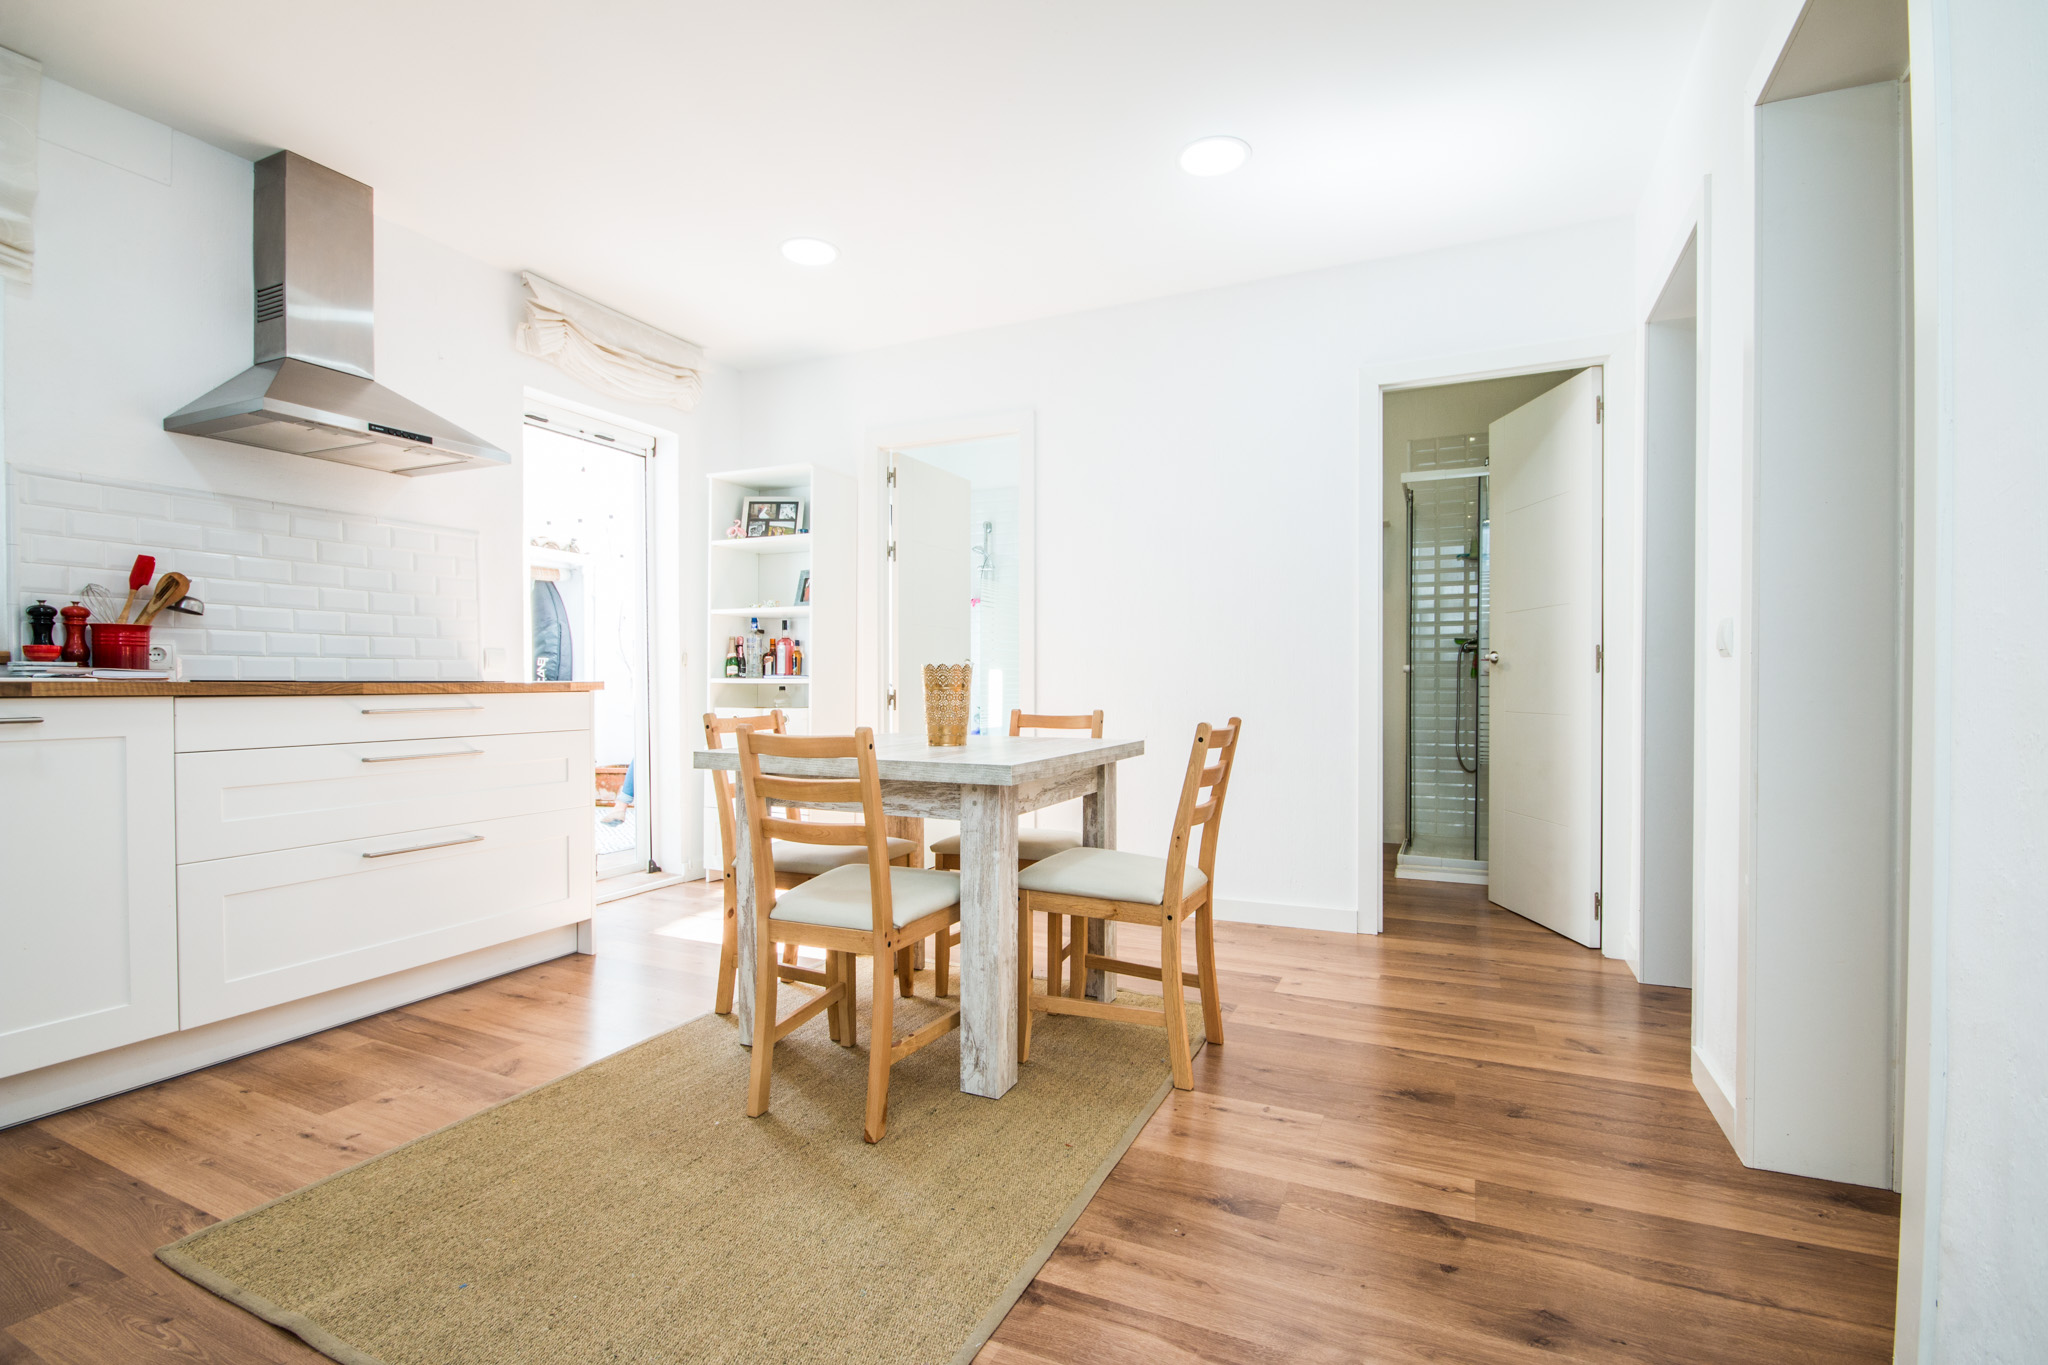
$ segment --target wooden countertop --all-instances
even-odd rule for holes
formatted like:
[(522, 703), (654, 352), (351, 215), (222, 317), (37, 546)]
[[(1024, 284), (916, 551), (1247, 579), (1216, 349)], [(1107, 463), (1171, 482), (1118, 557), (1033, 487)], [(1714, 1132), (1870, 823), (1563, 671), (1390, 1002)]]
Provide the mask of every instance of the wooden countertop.
[(546, 682), (524, 683), (469, 681), (389, 682), (365, 681), (190, 681), (94, 679), (16, 679), (0, 679), (0, 699), (17, 698), (112, 697), (234, 697), (507, 694), (598, 691), (602, 682)]

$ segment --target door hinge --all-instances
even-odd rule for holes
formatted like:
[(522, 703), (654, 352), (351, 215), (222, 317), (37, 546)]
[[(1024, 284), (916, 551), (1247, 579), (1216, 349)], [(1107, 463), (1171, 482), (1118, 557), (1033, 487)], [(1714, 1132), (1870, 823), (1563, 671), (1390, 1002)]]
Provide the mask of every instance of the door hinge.
[(887, 696), (886, 700), (888, 708), (892, 710), (896, 709), (897, 705), (897, 690), (892, 686), (887, 691)]
[(1595, 670), (1596, 674), (1604, 672), (1604, 648), (1602, 644), (1596, 643), (1595, 650)]
[(1603, 897), (1601, 892), (1596, 891), (1594, 895), (1594, 917), (1597, 923), (1603, 919)]
[(887, 470), (886, 479), (887, 486), (891, 487), (895, 487), (897, 483), (897, 470), (892, 464)]
[(887, 546), (887, 560), (894, 562), (897, 556), (896, 552), (897, 548), (896, 544), (892, 539)]
[(1595, 416), (1596, 424), (1604, 423), (1604, 395), (1596, 395), (1596, 411)]

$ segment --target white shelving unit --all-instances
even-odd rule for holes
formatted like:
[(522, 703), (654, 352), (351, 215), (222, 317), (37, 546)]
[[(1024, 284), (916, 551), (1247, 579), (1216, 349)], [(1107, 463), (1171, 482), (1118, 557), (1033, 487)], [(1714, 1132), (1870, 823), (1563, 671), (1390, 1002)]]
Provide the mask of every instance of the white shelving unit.
[[(852, 477), (810, 465), (790, 465), (709, 475), (708, 508), (706, 695), (709, 708), (721, 715), (757, 714), (778, 707), (786, 712), (790, 730), (799, 733), (849, 733), (854, 719), (855, 486)], [(804, 650), (804, 673), (798, 677), (726, 678), (723, 672), (730, 638), (745, 633), (754, 617), (770, 635), (779, 635), (785, 619)], [(795, 500), (804, 503), (804, 534), (747, 538), (728, 537), (728, 530), (747, 499)], [(804, 570), (811, 572), (811, 602), (795, 604)]]

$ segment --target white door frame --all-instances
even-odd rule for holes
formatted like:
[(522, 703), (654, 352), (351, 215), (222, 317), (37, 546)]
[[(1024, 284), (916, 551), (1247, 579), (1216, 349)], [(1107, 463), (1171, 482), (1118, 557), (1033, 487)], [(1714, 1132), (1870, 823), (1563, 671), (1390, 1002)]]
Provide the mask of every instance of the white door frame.
[[(1384, 394), (1389, 392), (1599, 365), (1607, 370), (1603, 455), (1603, 548), (1611, 549), (1619, 534), (1632, 547), (1638, 537), (1637, 480), (1632, 476), (1638, 454), (1635, 390), (1634, 380), (1638, 346), (1634, 334), (1626, 332), (1374, 366), (1363, 371), (1360, 384), (1358, 621), (1359, 737), (1357, 883), (1360, 933), (1380, 933), (1384, 926), (1383, 873), (1384, 792), (1383, 788), (1384, 636), (1383, 469)], [(1603, 676), (1600, 776), (1621, 760), (1633, 763), (1640, 746), (1628, 726), (1638, 698), (1619, 699), (1613, 686), (1640, 651), (1640, 639), (1631, 630), (1625, 662), (1615, 648), (1616, 607), (1636, 600), (1636, 574), (1611, 571), (1635, 559), (1604, 552), (1603, 595), (1607, 660)], [(1609, 889), (1629, 886), (1637, 858), (1613, 803), (1603, 802), (1601, 884)], [(1629, 595), (1617, 603), (1617, 587)], [(1607, 918), (1620, 912), (1609, 904)]]
[(898, 424), (868, 430), (856, 468), (858, 483), (857, 621), (873, 625), (857, 631), (856, 647), (857, 684), (855, 708), (858, 723), (886, 729), (889, 661), (883, 645), (889, 612), (886, 571), (888, 496), (885, 473), (890, 452), (1010, 435), (1018, 439), (1020, 571), (1020, 680), (1015, 706), (1031, 712), (1037, 700), (1035, 414), (1028, 409), (984, 416)]

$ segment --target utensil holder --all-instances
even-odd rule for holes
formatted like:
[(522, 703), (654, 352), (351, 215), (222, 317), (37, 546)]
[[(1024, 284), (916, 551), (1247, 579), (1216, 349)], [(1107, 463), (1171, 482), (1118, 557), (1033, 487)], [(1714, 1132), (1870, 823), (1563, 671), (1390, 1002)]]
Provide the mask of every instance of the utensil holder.
[(964, 745), (969, 724), (972, 664), (924, 666), (924, 704), (928, 745), (932, 747), (955, 747)]
[(149, 668), (149, 644), (152, 626), (127, 623), (93, 622), (87, 628), (90, 638), (91, 666), (97, 668), (145, 670)]

